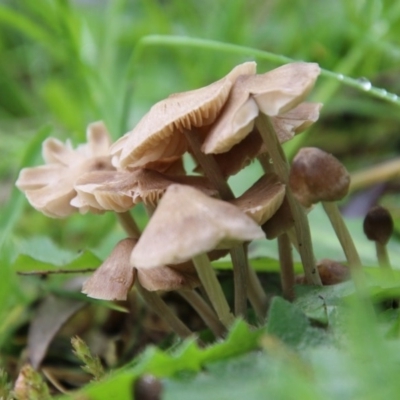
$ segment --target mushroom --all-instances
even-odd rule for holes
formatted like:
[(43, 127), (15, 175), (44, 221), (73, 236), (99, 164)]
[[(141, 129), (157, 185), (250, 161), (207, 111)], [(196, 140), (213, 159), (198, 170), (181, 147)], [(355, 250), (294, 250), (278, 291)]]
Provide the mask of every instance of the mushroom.
[(110, 210), (120, 213), (128, 211), (135, 205), (142, 202), (147, 205), (155, 207), (169, 185), (176, 183), (190, 185), (212, 196), (216, 196), (217, 192), (206, 178), (198, 176), (172, 175), (166, 175), (153, 170), (140, 169), (131, 172), (125, 171), (109, 171), (101, 173), (95, 172), (86, 174), (76, 181), (75, 188), (77, 192), (77, 196), (72, 202), (72, 204), (79, 205), (82, 210), (86, 210), (85, 206), (102, 210)]
[(131, 263), (138, 268), (153, 268), (161, 264), (176, 264), (192, 259), (205, 290), (222, 323), (227, 327), (232, 323), (233, 319), (224, 295), (206, 254), (210, 250), (217, 248), (229, 248), (241, 242), (264, 237), (261, 229), (248, 217), (236, 207), (223, 201), (211, 198), (199, 191), (188, 186), (180, 185), (171, 185), (166, 191), (150, 221), (131, 255)]
[(226, 101), (233, 84), (238, 77), (243, 74), (254, 74), (256, 66), (254, 62), (248, 62), (235, 67), (227, 76), (208, 86), (195, 90), (174, 94), (154, 105), (151, 109), (140, 121), (133, 130), (121, 138), (112, 146), (111, 151), (114, 165), (121, 168), (128, 167), (139, 167), (144, 166), (148, 163), (165, 158), (182, 155), (186, 151), (187, 145), (182, 132), (193, 128), (211, 124), (216, 118)]
[(16, 185), (26, 196), (32, 206), (47, 216), (55, 218), (64, 218), (78, 210), (69, 203), (76, 195), (74, 184), (79, 177), (87, 172), (94, 171), (114, 170), (108, 152), (111, 141), (108, 131), (102, 122), (96, 122), (89, 125), (87, 131), (87, 143), (74, 149), (69, 142), (64, 143), (54, 138), (49, 138), (44, 141), (42, 147), (42, 154), (46, 165), (21, 169)]
[(385, 208), (379, 205), (371, 208), (366, 215), (363, 222), (363, 230), (368, 239), (375, 242), (377, 256), (380, 267), (391, 269), (391, 266), (386, 246), (393, 233), (394, 225), (392, 217), (389, 211)]
[(285, 185), (280, 182), (278, 176), (273, 173), (264, 175), (243, 194), (239, 197), (229, 202), (234, 205), (251, 218), (259, 225), (263, 225), (267, 221), (274, 215), (281, 205), (285, 196)]
[(136, 272), (129, 263), (129, 258), (137, 240), (129, 238), (120, 241), (115, 247), (110, 255), (83, 285), (82, 292), (93, 298), (107, 300), (126, 300), (129, 292), (135, 280)]
[(110, 255), (83, 285), (82, 292), (93, 298), (107, 300), (125, 300), (135, 281), (142, 295), (149, 304), (159, 314), (161, 318), (165, 318), (173, 330), (182, 337), (190, 336), (191, 332), (168, 307), (155, 291), (178, 291), (200, 315), (216, 336), (221, 336), (224, 330), (211, 309), (198, 294), (191, 290), (200, 284), (194, 266), (189, 262), (172, 266), (162, 265), (152, 269), (138, 270), (131, 265), (129, 261), (131, 253), (137, 242), (135, 239), (128, 238), (118, 242)]
[(345, 254), (351, 269), (361, 269), (361, 261), (351, 237), (335, 202), (343, 198), (347, 194), (350, 182), (350, 177), (344, 166), (333, 156), (317, 148), (310, 147), (308, 148), (302, 148), (297, 154), (293, 160), (290, 172), (289, 185), (295, 197), (303, 206), (308, 207), (315, 203), (321, 201), (324, 209), (329, 218)]

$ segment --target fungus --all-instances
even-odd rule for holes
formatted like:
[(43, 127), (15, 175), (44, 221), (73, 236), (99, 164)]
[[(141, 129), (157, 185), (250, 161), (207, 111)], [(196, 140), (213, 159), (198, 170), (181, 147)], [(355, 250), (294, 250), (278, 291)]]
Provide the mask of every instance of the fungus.
[(110, 157), (108, 152), (111, 141), (105, 126), (101, 121), (89, 125), (87, 131), (87, 143), (79, 146), (74, 150), (69, 141), (65, 144), (54, 138), (49, 138), (44, 141), (42, 147), (42, 154), (46, 165), (21, 169), (16, 185), (20, 190), (24, 192), (28, 200), (33, 207), (47, 216), (55, 218), (63, 218), (78, 210), (69, 203), (77, 195), (73, 185), (79, 177), (87, 172), (94, 171), (114, 170), (111, 164)]
[(100, 210), (110, 210), (120, 213), (127, 211), (140, 202), (150, 206), (155, 207), (169, 185), (176, 183), (190, 185), (202, 191), (211, 196), (215, 196), (217, 192), (206, 178), (198, 176), (172, 175), (166, 175), (156, 171), (144, 169), (139, 169), (131, 172), (125, 171), (109, 171), (100, 173), (96, 172), (86, 174), (76, 181), (75, 188), (77, 192), (77, 197), (73, 199), (72, 204), (78, 205), (83, 212), (90, 208), (96, 208)]
[(361, 261), (351, 237), (335, 202), (343, 198), (347, 194), (350, 182), (350, 177), (344, 166), (333, 156), (317, 148), (302, 148), (294, 158), (292, 164), (289, 181), (290, 187), (298, 201), (304, 206), (308, 207), (317, 202), (321, 202), (325, 211), (329, 218), (345, 254), (351, 268), (356, 269), (361, 268)]
[(165, 158), (182, 155), (186, 151), (187, 145), (182, 134), (183, 130), (188, 130), (210, 124), (214, 121), (227, 100), (231, 88), (236, 79), (243, 74), (255, 74), (255, 62), (248, 62), (235, 67), (230, 73), (220, 80), (200, 89), (174, 94), (154, 105), (151, 109), (139, 122), (134, 129), (116, 142), (111, 149), (114, 164), (119, 167), (139, 167), (151, 162)]
[(229, 248), (241, 242), (263, 237), (262, 231), (253, 221), (234, 206), (223, 201), (211, 198), (197, 190), (188, 186), (178, 185), (171, 185), (165, 193), (133, 252), (131, 256), (131, 263), (139, 268), (153, 268), (161, 264), (176, 264), (192, 259), (202, 283), (221, 321), (226, 327), (230, 325), (233, 319), (224, 295), (206, 254), (210, 250), (217, 248)]
[(239, 197), (229, 202), (234, 205), (251, 218), (259, 225), (262, 225), (272, 217), (281, 205), (285, 196), (285, 186), (279, 180), (278, 176), (273, 173), (264, 175), (244, 193)]
[(363, 222), (363, 230), (368, 239), (375, 242), (376, 252), (380, 267), (385, 268), (391, 268), (391, 266), (386, 246), (393, 233), (394, 225), (392, 217), (389, 211), (385, 208), (381, 206), (374, 206), (367, 213)]

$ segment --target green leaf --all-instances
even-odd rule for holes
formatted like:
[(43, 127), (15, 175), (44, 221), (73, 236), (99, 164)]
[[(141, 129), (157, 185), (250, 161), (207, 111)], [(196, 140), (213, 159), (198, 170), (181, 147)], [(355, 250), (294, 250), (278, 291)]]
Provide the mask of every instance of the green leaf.
[(96, 268), (102, 261), (89, 250), (77, 253), (59, 248), (49, 237), (41, 237), (37, 236), (19, 242), (16, 247), (17, 256), (13, 264), (14, 269), (19, 272), (26, 271), (36, 271), (53, 270), (55, 267), (69, 269)]
[(305, 314), (296, 306), (279, 297), (274, 297), (269, 310), (267, 330), (268, 333), (277, 337), (285, 343), (292, 346), (297, 347), (312, 344), (320, 344), (327, 338), (322, 329), (313, 328)]

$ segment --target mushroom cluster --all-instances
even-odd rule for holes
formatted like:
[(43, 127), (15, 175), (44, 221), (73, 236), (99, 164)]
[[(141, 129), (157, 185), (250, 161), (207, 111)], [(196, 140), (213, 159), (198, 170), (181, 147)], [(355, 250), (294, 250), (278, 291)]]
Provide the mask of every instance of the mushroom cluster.
[[(318, 186), (305, 177), (307, 167), (297, 160), (300, 156), (313, 163), (312, 150), (298, 156), (290, 169), (281, 145), (317, 121), (321, 104), (304, 101), (321, 71), (317, 64), (300, 62), (285, 65), (263, 74), (256, 74), (256, 62), (247, 62), (237, 66), (223, 78), (203, 88), (172, 95), (154, 105), (132, 130), (112, 144), (104, 124), (100, 122), (89, 125), (87, 134), (88, 142), (74, 150), (69, 142), (64, 144), (55, 139), (47, 139), (43, 144), (44, 166), (22, 169), (16, 184), (34, 208), (51, 217), (63, 218), (76, 211), (98, 213), (114, 211), (128, 236), (118, 243), (111, 254), (84, 284), (83, 292), (96, 299), (124, 300), (134, 285), (145, 300), (163, 317), (180, 336), (189, 336), (191, 332), (164, 303), (160, 293), (175, 290), (192, 305), (215, 335), (221, 336), (232, 323), (234, 316), (247, 318), (249, 301), (260, 322), (266, 317), (267, 297), (254, 270), (249, 265), (247, 254), (248, 243), (255, 239), (277, 239), (282, 269), (282, 286), (285, 297), (293, 299), (294, 273), (291, 258), (292, 245), (300, 253), (307, 283), (321, 285), (321, 280), (313, 252), (307, 215), (310, 205), (317, 201), (330, 202), (345, 194), (348, 188), (348, 175), (333, 180), (344, 183), (339, 195), (326, 198), (312, 192)], [(265, 173), (237, 199), (226, 181), (256, 159), (260, 161)], [(232, 260), (234, 283), (234, 305), (232, 311), (216, 274), (210, 262), (229, 253)], [(149, 215), (149, 221), (142, 234), (129, 212), (139, 203), (143, 203)], [(181, 157), (188, 152), (195, 162), (197, 175), (187, 175)], [(348, 261), (359, 266), (359, 259)], [(335, 167), (340, 173), (344, 167)]]

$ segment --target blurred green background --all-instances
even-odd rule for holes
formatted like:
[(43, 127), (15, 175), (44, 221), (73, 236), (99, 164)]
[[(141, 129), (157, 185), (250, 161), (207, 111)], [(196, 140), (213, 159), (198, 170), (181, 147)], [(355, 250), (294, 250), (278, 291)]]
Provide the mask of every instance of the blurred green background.
[[(77, 250), (88, 247), (96, 249), (99, 256), (106, 257), (120, 232), (115, 226), (114, 215), (76, 215), (66, 220), (52, 220), (32, 209), (13, 185), (21, 168), (41, 164), (41, 142), (49, 135), (78, 144), (85, 140), (85, 129), (90, 122), (101, 119), (105, 121), (114, 139), (128, 131), (155, 102), (174, 92), (197, 88), (220, 78), (235, 65), (247, 60), (256, 60), (261, 73), (278, 66), (284, 61), (281, 55), (291, 59), (318, 62), (323, 69), (360, 80), (358, 85), (326, 73), (320, 77), (312, 96), (312, 100), (324, 102), (319, 123), (285, 147), (290, 157), (299, 145), (316, 145), (335, 154), (352, 171), (398, 156), (400, 149), (400, 101), (393, 96), (374, 96), (374, 92), (361, 89), (367, 80), (377, 87), (400, 96), (400, 2), (391, 0), (200, 0), (0, 0), (0, 296), (0, 347), (30, 316), (28, 308), (41, 295), (40, 288), (16, 277), (12, 267), (15, 257), (15, 244), (38, 235), (49, 237), (63, 248)], [(44, 241), (39, 241), (44, 247), (37, 246), (36, 253), (46, 253), (47, 261), (51, 258), (52, 246)], [(390, 200), (393, 212), (399, 212), (398, 189)], [(239, 191), (243, 182), (248, 185), (247, 176), (234, 180)], [(257, 165), (248, 173), (257, 174)]]

